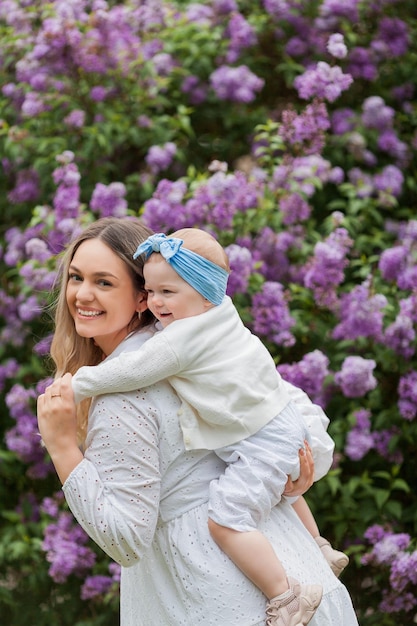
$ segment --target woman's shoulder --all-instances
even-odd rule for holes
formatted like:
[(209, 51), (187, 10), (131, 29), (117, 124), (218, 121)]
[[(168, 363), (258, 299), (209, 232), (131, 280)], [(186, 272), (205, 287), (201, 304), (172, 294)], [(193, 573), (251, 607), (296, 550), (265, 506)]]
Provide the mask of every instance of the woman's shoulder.
[(111, 355), (112, 358), (119, 355), (123, 352), (127, 352), (136, 350), (140, 348), (147, 341), (153, 337), (159, 330), (155, 324), (150, 325), (138, 330), (131, 333), (118, 345)]

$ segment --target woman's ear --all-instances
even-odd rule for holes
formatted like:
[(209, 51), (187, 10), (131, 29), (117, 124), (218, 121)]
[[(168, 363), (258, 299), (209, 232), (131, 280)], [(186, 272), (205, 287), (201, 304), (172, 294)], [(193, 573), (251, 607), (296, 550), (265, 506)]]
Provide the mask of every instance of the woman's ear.
[(148, 307), (147, 306), (147, 294), (146, 292), (142, 292), (138, 294), (137, 301), (136, 311), (141, 313), (145, 311)]

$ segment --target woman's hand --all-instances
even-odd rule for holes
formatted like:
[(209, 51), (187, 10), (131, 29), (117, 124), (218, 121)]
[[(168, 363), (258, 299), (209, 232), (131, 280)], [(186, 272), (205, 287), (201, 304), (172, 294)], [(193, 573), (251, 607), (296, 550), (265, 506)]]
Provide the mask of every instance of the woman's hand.
[(67, 373), (61, 378), (55, 380), (38, 398), (37, 407), (39, 431), (60, 479), (63, 483), (71, 472), (84, 457), (79, 449), (77, 441), (77, 425), (76, 410), (71, 383), (71, 374)]
[(302, 495), (310, 488), (314, 481), (314, 462), (312, 453), (309, 444), (305, 440), (305, 448), (300, 450), (299, 454), (300, 462), (300, 474), (298, 479), (294, 481), (289, 476), (287, 481), (285, 490), (283, 495), (293, 497)]

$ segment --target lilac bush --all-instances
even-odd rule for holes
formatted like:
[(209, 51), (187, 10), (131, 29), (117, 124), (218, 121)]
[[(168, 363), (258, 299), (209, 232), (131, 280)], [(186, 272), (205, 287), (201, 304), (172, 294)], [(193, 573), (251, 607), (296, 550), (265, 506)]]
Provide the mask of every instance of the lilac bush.
[(53, 469), (37, 434), (35, 401), (53, 375), (48, 357), (52, 329), (50, 317), (59, 254), (87, 223), (104, 216), (139, 215), (152, 230), (171, 232), (183, 227), (201, 227), (215, 235), (228, 251), (232, 271), (228, 288), (247, 326), (266, 343), (282, 376), (305, 390), (327, 412), (336, 447), (333, 469), (306, 494), (324, 535), (351, 555), (351, 564), (343, 574), (363, 626), (391, 626), (417, 620), (415, 453), (417, 433), (417, 221), (415, 217), (417, 128), (415, 63), (417, 30), (412, 0), (361, 2), (357, 0), (212, 0), (204, 3), (125, 0), (30, 1), (0, 0), (0, 177), (3, 219), (0, 228), (0, 396), (1, 408), (0, 495), (3, 505), (0, 526), (0, 612), (5, 622), (23, 626), (112, 626), (117, 623), (119, 567), (90, 542), (68, 512)]

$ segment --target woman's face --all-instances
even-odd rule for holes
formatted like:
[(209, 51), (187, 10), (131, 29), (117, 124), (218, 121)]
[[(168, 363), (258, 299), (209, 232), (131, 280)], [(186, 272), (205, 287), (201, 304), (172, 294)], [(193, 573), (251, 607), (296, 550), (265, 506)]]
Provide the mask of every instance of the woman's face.
[(126, 264), (104, 243), (98, 239), (91, 239), (83, 242), (76, 251), (70, 264), (66, 292), (66, 298), (70, 313), (74, 320), (76, 332), (82, 337), (93, 338), (106, 355), (110, 354), (131, 330), (130, 323), (136, 312), (144, 310), (146, 306), (144, 294), (136, 291)]

